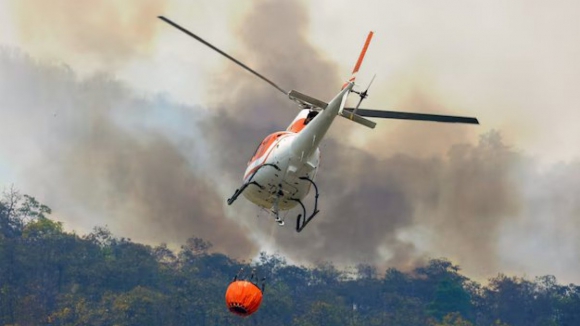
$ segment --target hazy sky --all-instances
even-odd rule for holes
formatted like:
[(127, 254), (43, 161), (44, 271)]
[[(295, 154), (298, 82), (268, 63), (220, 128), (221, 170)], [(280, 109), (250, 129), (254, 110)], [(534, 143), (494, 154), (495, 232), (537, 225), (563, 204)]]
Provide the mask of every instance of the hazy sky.
[[(106, 223), (117, 234), (141, 241), (178, 243), (191, 235), (206, 236), (218, 249), (245, 258), (264, 248), (281, 252), (296, 262), (317, 262), (325, 259), (347, 264), (362, 261), (384, 266), (409, 267), (429, 257), (450, 257), (471, 276), (486, 277), (502, 272), (532, 275), (553, 274), (563, 281), (580, 282), (580, 169), (578, 145), (580, 138), (580, 41), (579, 3), (575, 1), (364, 1), (238, 1), (100, 1), (68, 1), (0, 0), (0, 45), (4, 47), (0, 69), (0, 118), (5, 126), (0, 133), (0, 182), (34, 195), (54, 209), (56, 217), (81, 232)], [(482, 126), (475, 127), (381, 120), (374, 131), (338, 120), (324, 146), (320, 177), (323, 211), (310, 231), (296, 236), (290, 227), (281, 230), (263, 216), (256, 220), (256, 209), (242, 198), (231, 208), (224, 203), (238, 184), (249, 156), (263, 135), (286, 126), (297, 111), (282, 95), (155, 17), (164, 14), (273, 78), (286, 89), (296, 89), (328, 101), (348, 76), (369, 29), (376, 33), (358, 78), (364, 85), (377, 73), (366, 107), (477, 116)], [(343, 208), (345, 198), (355, 203)]]

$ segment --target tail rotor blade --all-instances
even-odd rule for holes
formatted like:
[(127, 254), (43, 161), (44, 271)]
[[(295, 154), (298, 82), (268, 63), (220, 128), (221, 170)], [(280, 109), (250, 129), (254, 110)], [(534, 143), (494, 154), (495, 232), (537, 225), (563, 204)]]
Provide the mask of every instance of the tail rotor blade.
[(367, 89), (363, 92), (365, 92), (366, 95), (366, 93), (370, 88), (370, 87), (372, 84), (376, 76), (376, 74), (374, 74), (368, 86), (367, 85)]
[(254, 70), (244, 64), (221, 50), (211, 44), (188, 30), (182, 27), (174, 22), (163, 16), (158, 16), (158, 18), (178, 29), (202, 43), (224, 56), (256, 76), (269, 84), (278, 90), (288, 96), (288, 92), (283, 89), (279, 86), (270, 80)]
[(354, 92), (358, 94), (360, 98), (359, 101), (352, 112), (354, 114), (356, 114), (357, 109), (358, 109), (362, 102), (362, 101), (368, 97), (368, 91), (374, 80), (376, 76), (376, 74), (374, 74), (369, 84), (365, 90), (361, 92)]
[(366, 97), (361, 94), (365, 94), (361, 92), (359, 100), (353, 111), (353, 113), (357, 113), (356, 112), (358, 109), (360, 105), (365, 98)]

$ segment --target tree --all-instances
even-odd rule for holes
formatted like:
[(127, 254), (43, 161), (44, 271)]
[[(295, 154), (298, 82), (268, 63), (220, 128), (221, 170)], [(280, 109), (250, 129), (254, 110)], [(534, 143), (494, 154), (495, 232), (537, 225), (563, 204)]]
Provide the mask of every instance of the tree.
[(564, 294), (558, 298), (558, 309), (559, 313), (556, 320), (558, 321), (560, 325), (565, 326), (580, 325), (580, 287), (573, 284), (564, 287)]
[(121, 294), (116, 297), (113, 303), (112, 312), (118, 316), (118, 323), (128, 325), (135, 325), (152, 326), (163, 325), (167, 315), (166, 304), (166, 297), (160, 293), (151, 290), (140, 286), (138, 286), (130, 291)]
[(428, 310), (428, 314), (434, 317), (438, 320), (440, 320), (444, 317), (450, 316), (450, 314), (457, 314), (461, 316), (472, 316), (472, 306), (469, 293), (464, 289), (462, 283), (458, 282), (458, 280), (444, 279), (438, 284), (433, 300), (429, 304), (427, 308)]

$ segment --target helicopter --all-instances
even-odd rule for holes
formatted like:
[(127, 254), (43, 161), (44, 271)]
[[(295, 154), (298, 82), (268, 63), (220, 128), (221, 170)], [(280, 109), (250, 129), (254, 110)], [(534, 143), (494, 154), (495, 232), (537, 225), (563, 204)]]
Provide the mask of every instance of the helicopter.
[[(301, 232), (320, 211), (318, 207), (319, 189), (314, 180), (320, 163), (320, 144), (336, 117), (342, 117), (372, 129), (377, 123), (366, 118), (378, 118), (473, 124), (479, 124), (478, 118), (470, 117), (367, 109), (359, 108), (363, 100), (368, 97), (368, 91), (373, 81), (374, 77), (364, 91), (354, 91), (356, 77), (374, 33), (370, 31), (350, 76), (336, 96), (327, 102), (315, 98), (294, 90), (286, 91), (277, 84), (195, 34), (163, 16), (157, 17), (219, 53), (262, 80), (298, 104), (300, 111), (286, 130), (272, 133), (264, 138), (257, 148), (249, 161), (242, 179), (242, 184), (227, 201), (228, 206), (233, 204), (242, 193), (246, 199), (258, 206), (270, 211), (279, 225), (284, 225), (285, 221), (279, 212), (291, 210), (299, 204), (303, 212), (296, 217), (296, 231)], [(313, 186), (315, 191), (314, 208), (308, 215), (303, 201)], [(359, 96), (359, 100), (355, 107), (346, 107), (346, 100), (352, 92)]]

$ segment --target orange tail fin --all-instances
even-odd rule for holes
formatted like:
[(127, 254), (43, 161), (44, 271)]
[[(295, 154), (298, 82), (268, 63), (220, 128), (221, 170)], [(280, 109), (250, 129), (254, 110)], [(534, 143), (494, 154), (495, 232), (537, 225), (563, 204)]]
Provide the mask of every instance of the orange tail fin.
[(342, 89), (348, 85), (348, 83), (353, 82), (355, 81), (356, 75), (361, 65), (369, 45), (374, 34), (374, 32), (370, 31), (366, 39), (365, 43), (361, 52), (354, 68), (352, 72), (352, 74), (349, 80), (343, 85)]

